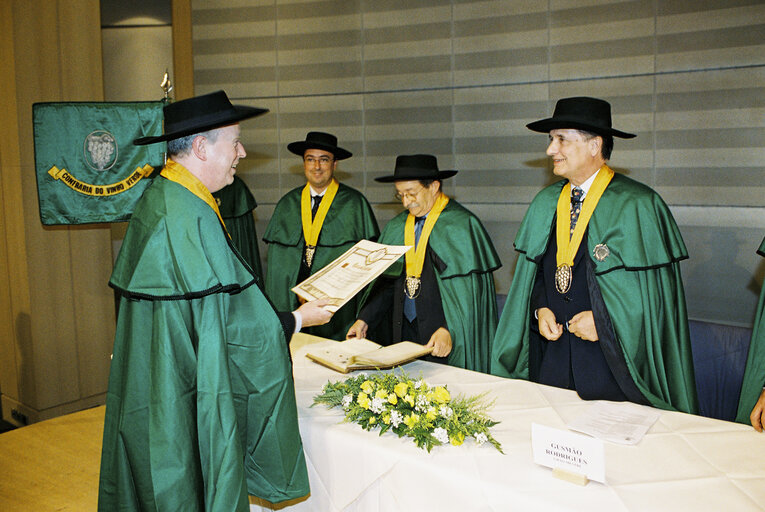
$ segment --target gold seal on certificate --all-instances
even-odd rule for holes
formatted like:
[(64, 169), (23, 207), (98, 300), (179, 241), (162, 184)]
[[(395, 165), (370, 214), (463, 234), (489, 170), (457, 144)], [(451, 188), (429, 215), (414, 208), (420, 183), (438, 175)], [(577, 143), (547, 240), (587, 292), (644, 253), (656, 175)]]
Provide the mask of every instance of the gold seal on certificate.
[(571, 266), (565, 264), (561, 264), (556, 268), (555, 275), (555, 285), (556, 289), (559, 293), (564, 294), (568, 292), (571, 286), (573, 275)]
[(305, 251), (305, 256), (306, 264), (309, 269), (311, 268), (314, 255), (316, 247), (312, 245), (307, 245)]
[(421, 280), (419, 277), (411, 276), (407, 276), (405, 284), (407, 297), (411, 299), (415, 299), (419, 295)]

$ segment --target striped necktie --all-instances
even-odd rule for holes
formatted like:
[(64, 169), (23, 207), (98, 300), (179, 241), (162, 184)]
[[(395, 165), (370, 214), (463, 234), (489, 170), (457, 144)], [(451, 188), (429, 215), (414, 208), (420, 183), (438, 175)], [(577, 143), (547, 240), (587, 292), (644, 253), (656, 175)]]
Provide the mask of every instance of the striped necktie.
[(583, 190), (579, 187), (573, 187), (571, 193), (570, 218), (570, 237), (573, 235), (574, 229), (580, 213), (582, 205), (582, 200)]

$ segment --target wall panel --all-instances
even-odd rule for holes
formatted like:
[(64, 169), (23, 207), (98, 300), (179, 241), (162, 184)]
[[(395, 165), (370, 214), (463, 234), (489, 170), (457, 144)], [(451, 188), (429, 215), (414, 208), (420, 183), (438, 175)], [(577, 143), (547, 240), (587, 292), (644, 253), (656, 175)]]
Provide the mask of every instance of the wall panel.
[[(393, 187), (379, 184), (373, 178), (391, 172), (397, 153), (426, 152), (437, 154), (441, 168), (457, 168), (462, 172), (444, 183), (446, 191), (478, 214), (486, 224), (506, 266), (496, 276), (499, 291), (509, 290), (515, 258), (511, 240), (533, 195), (553, 180), (545, 152), (547, 138), (526, 129), (524, 124), (551, 114), (557, 98), (578, 95), (602, 96), (613, 104), (615, 126), (639, 136), (631, 140), (616, 139), (612, 167), (658, 190), (676, 214), (690, 250), (688, 300), (691, 316), (749, 326), (763, 276), (755, 251), (765, 233), (765, 173), (762, 143), (765, 127), (765, 3), (761, 0), (548, 0), (449, 0), (403, 1), (193, 0), (196, 93), (222, 88), (240, 102), (272, 108), (272, 114), (245, 127), (245, 142), (258, 151), (244, 166), (244, 175), (259, 201), (258, 228), (264, 227), (278, 198), (301, 181), (299, 165), (286, 150), (286, 144), (313, 129), (333, 130), (355, 155), (340, 165), (342, 178), (368, 195), (383, 224), (401, 208), (391, 201)], [(694, 213), (705, 209), (728, 220), (722, 225), (700, 224)], [(724, 296), (711, 294), (705, 285), (725, 281), (734, 292)], [(714, 262), (725, 259), (735, 253), (740, 271), (730, 272)]]

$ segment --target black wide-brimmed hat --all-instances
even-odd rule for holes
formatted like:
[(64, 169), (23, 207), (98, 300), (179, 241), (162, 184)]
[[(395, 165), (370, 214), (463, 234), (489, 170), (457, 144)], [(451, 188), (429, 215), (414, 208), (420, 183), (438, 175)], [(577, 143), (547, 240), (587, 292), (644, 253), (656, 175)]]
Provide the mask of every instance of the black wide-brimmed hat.
[(266, 113), (268, 109), (258, 108), (240, 105), (232, 105), (224, 91), (220, 90), (215, 92), (186, 99), (171, 103), (163, 108), (164, 118), (164, 135), (137, 138), (132, 142), (136, 145), (144, 145), (167, 141), (236, 123), (240, 121)]
[(455, 170), (447, 170), (439, 171), (436, 157), (432, 155), (422, 154), (414, 155), (401, 155), (396, 158), (395, 170), (393, 175), (375, 178), (376, 181), (386, 183), (399, 181), (422, 180), (442, 180), (454, 176), (459, 171)]
[(333, 154), (336, 160), (341, 160), (346, 159), (352, 156), (351, 152), (337, 146), (337, 137), (331, 134), (317, 131), (313, 131), (307, 133), (305, 141), (298, 141), (290, 143), (287, 147), (289, 151), (302, 157), (307, 149), (318, 149), (327, 151)]
[(548, 133), (554, 129), (578, 129), (591, 132), (605, 136), (614, 136), (622, 138), (632, 138), (636, 135), (612, 128), (610, 104), (606, 100), (588, 97), (571, 97), (560, 99), (557, 103), (552, 117), (527, 124), (527, 128), (537, 132)]

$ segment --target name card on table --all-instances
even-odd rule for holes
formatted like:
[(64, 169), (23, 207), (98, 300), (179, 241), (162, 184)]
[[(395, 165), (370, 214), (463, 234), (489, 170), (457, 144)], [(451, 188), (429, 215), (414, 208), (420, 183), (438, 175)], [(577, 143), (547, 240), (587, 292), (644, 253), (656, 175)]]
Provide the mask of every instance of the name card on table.
[(588, 479), (605, 483), (605, 461), (603, 441), (586, 436), (533, 423), (532, 428), (532, 443), (534, 462), (553, 469), (555, 474), (564, 479), (585, 485)]

